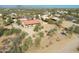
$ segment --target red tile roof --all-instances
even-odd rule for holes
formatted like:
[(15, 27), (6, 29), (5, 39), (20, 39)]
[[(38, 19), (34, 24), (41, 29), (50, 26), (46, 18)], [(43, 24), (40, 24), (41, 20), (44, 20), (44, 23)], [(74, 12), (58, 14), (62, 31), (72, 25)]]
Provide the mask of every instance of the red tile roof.
[(39, 20), (22, 20), (22, 21), (25, 25), (29, 25), (38, 24), (40, 23)]

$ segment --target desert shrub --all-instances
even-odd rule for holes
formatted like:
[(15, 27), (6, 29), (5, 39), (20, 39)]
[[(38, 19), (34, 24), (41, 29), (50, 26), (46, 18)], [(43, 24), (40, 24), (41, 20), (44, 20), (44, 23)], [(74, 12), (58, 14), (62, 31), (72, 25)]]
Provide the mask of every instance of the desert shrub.
[(32, 43), (32, 39), (33, 38), (30, 37), (26, 38), (25, 43), (27, 45), (30, 47), (32, 46), (33, 42)]
[(15, 22), (19, 25), (21, 25), (21, 21), (19, 20), (18, 20)]
[(63, 21), (64, 20), (60, 20), (53, 23), (59, 27), (60, 25), (61, 27), (61, 25)]
[(57, 21), (57, 24), (61, 24), (63, 21), (64, 20), (61, 20)]
[(22, 41), (20, 38), (20, 36), (17, 37), (16, 36), (12, 42), (11, 48), (6, 52), (15, 53), (21, 53), (22, 51), (22, 49), (20, 45)]
[(68, 30), (67, 29), (68, 33), (75, 33), (79, 34), (79, 26), (71, 26)]
[(34, 31), (38, 32), (39, 30), (43, 29), (43, 25), (42, 27), (41, 24), (37, 24), (34, 29)]
[(79, 26), (76, 26), (74, 32), (78, 34), (79, 34)]
[(35, 40), (35, 47), (39, 47), (41, 42), (41, 37), (37, 37)]
[[(29, 47), (30, 44), (31, 46), (31, 38), (27, 38), (27, 42), (25, 41), (22, 45), (22, 38), (23, 40), (26, 34), (24, 33), (26, 32), (22, 32), (22, 33), (18, 35), (18, 36), (13, 39), (12, 43), (11, 47), (12, 46), (7, 52), (14, 53), (21, 53), (26, 51)], [(28, 44), (27, 45), (27, 43), (28, 43)]]
[(22, 53), (23, 51), (22, 52), (22, 47), (15, 45), (14, 45), (7, 51), (5, 52), (10, 53)]
[(29, 46), (25, 43), (20, 47), (22, 48), (22, 52), (24, 52), (28, 50)]
[(15, 33), (16, 34), (18, 34), (22, 31), (20, 29), (16, 29), (14, 28), (10, 29), (4, 28), (0, 28), (0, 36), (4, 35), (8, 36), (6, 35), (11, 35)]
[(38, 32), (39, 28), (39, 26), (37, 24), (34, 29), (34, 31)]
[(11, 42), (8, 38), (4, 40), (3, 39), (1, 43), (4, 45), (7, 45)]
[(20, 35), (17, 36), (17, 38), (16, 36), (12, 42), (13, 42), (13, 46), (15, 44), (19, 46), (20, 42), (21, 44), (22, 38), (21, 40)]
[(39, 32), (38, 34), (40, 37), (44, 37), (44, 33), (43, 32)]
[(18, 29), (12, 28), (11, 31), (13, 33), (19, 34), (21, 31), (22, 30)]
[(73, 32), (73, 27), (72, 26), (68, 28), (67, 33), (72, 34)]
[(49, 19), (47, 20), (48, 24), (53, 24), (55, 22), (53, 20)]
[(22, 31), (19, 29), (11, 28), (13, 29), (9, 29), (5, 30), (4, 35), (11, 35), (15, 33), (16, 34), (18, 34)]
[(13, 34), (11, 30), (9, 29), (4, 31), (4, 35), (8, 36), (6, 35), (12, 35)]
[(28, 33), (27, 32), (23, 32), (20, 34), (20, 38), (23, 39), (25, 38), (26, 35), (27, 37)]
[(4, 33), (4, 28), (1, 27), (0, 30), (0, 35), (1, 37)]
[(57, 29), (50, 29), (47, 34), (48, 36), (52, 36), (56, 30)]
[[(8, 25), (12, 24), (14, 22), (9, 16), (7, 19), (3, 21), (3, 24), (7, 26)], [(6, 22), (6, 20), (7, 20), (7, 21)]]
[(26, 39), (25, 40), (23, 43), (19, 48), (20, 48), (20, 52), (24, 52), (28, 50), (28, 48), (32, 46), (33, 42), (32, 44), (32, 39), (33, 38), (29, 37)]

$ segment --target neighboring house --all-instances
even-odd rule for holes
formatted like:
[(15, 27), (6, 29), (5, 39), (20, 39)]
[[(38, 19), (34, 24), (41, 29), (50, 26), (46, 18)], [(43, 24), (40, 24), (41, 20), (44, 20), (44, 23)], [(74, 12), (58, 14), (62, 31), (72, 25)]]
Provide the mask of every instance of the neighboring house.
[(48, 15), (44, 15), (40, 17), (43, 19), (44, 20), (49, 19)]
[(52, 20), (57, 21), (59, 21), (61, 19), (57, 17), (53, 17)]
[(52, 19), (53, 15), (44, 15), (40, 17), (44, 20), (51, 19)]

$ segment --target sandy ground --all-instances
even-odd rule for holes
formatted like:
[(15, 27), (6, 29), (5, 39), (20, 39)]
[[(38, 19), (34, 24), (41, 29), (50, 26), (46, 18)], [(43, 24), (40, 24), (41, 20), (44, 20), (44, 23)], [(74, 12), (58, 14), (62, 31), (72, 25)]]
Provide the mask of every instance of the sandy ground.
[(69, 41), (63, 48), (64, 49), (62, 49), (58, 52), (78, 52), (76, 48), (79, 47), (79, 38), (77, 37), (73, 38), (75, 39)]
[[(66, 36), (61, 35), (60, 33), (61, 29), (58, 29), (58, 32), (55, 33), (54, 36), (53, 35), (50, 39), (48, 36), (44, 36), (46, 37), (42, 38), (41, 45), (39, 48), (35, 48), (35, 47), (30, 48), (27, 52), (29, 52), (38, 53), (36, 52), (43, 53), (43, 52), (46, 53), (53, 53), (51, 52), (58, 53), (62, 53), (65, 52), (65, 53), (69, 52), (67, 53), (72, 52), (79, 52), (75, 49), (79, 46), (79, 37), (78, 37), (75, 35), (74, 35), (70, 38)], [(26, 28), (20, 27), (16, 25), (13, 25), (17, 28), (19, 28), (23, 30), (21, 31), (25, 31), (29, 33), (29, 36), (32, 36), (34, 33), (32, 26), (31, 28)], [(41, 25), (45, 27), (44, 28), (42, 31), (49, 30), (55, 28), (55, 25), (51, 25), (43, 22), (41, 21), (39, 21), (43, 24)], [(69, 27), (72, 26), (73, 23), (72, 22), (64, 21), (62, 25), (64, 26), (62, 27), (67, 27), (65, 26)], [(56, 40), (59, 39), (59, 41)], [(51, 45), (50, 43), (51, 41)], [(1, 39), (1, 38), (0, 37), (0, 39)]]
[[(70, 38), (71, 37), (67, 37), (60, 35), (59, 30), (58, 33), (57, 33), (52, 37), (50, 38), (46, 37), (42, 39), (41, 47), (36, 49), (36, 48), (31, 49), (26, 52), (31, 52), (35, 53), (33, 52), (38, 53), (36, 52), (43, 53), (43, 52), (46, 53), (46, 52), (49, 53), (53, 53), (51, 52), (58, 53), (64, 53), (65, 52), (66, 53), (79, 52), (76, 50), (79, 45), (79, 37), (77, 37), (77, 35), (72, 34), (74, 35)], [(73, 23), (67, 21), (62, 23), (65, 25), (63, 25), (64, 27), (68, 26), (69, 27), (73, 25)], [(49, 29), (50, 28), (49, 25), (47, 25), (45, 24), (46, 27), (45, 28)], [(50, 40), (52, 43), (53, 44), (49, 44)], [(61, 41), (56, 41), (56, 39), (58, 39)], [(48, 47), (45, 46), (48, 45)], [(59, 38), (57, 38), (57, 37), (58, 37)]]
[(42, 47), (38, 48), (39, 49), (32, 49), (27, 51), (27, 52), (31, 52), (35, 53), (39, 52), (40, 53), (53, 53), (51, 52), (56, 53), (70, 53), (75, 52), (73, 53), (78, 52), (76, 49), (79, 45), (79, 39), (78, 38), (74, 36), (74, 38), (72, 39), (64, 39), (57, 42), (58, 41), (53, 41), (53, 44), (49, 45), (49, 47), (43, 47), (44, 46), (46, 42), (44, 41), (45, 42), (41, 44), (43, 44)]

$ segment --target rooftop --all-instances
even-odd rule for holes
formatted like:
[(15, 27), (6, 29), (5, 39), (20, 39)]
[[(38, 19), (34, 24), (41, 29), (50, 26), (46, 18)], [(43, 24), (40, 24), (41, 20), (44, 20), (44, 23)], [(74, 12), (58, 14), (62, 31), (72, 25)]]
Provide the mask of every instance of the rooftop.
[(40, 23), (39, 20), (22, 20), (22, 23), (26, 24), (24, 25), (28, 25), (39, 24)]

